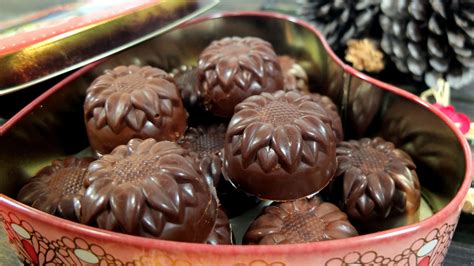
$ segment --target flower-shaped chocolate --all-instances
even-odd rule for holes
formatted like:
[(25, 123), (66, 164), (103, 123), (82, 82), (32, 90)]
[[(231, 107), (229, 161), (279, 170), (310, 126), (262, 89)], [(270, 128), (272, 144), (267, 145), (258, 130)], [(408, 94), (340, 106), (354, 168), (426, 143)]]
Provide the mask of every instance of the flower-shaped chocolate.
[(222, 155), (222, 150), (224, 146), (224, 142), (226, 130), (226, 124), (214, 124), (216, 125), (207, 126), (189, 127), (182, 139), (177, 142), (187, 150), (194, 161), (199, 171), (207, 180), (212, 185), (217, 186), (221, 177)]
[(82, 199), (82, 209), (81, 222), (86, 224), (95, 225), (101, 228), (143, 236), (170, 240), (190, 242), (205, 242), (215, 224), (217, 208), (217, 203), (215, 198), (211, 193), (207, 182), (198, 174), (190, 161), (185, 156), (186, 152), (176, 144), (168, 141), (157, 142), (152, 138), (144, 140), (134, 139), (129, 141), (127, 145), (121, 145), (115, 148), (111, 153), (92, 163), (89, 167), (89, 173), (85, 180), (84, 184), (87, 188)]
[(88, 89), (84, 107), (85, 122), (91, 146), (98, 152), (104, 154), (109, 152), (118, 145), (125, 144), (132, 138), (147, 138), (151, 137), (157, 140), (176, 140), (183, 134), (186, 128), (187, 115), (172, 77), (162, 70), (148, 66), (142, 67), (132, 65), (116, 67), (112, 70), (106, 70), (105, 74), (96, 78)]
[(231, 227), (230, 222), (227, 216), (224, 211), (220, 208), (218, 210), (216, 222), (214, 227), (206, 242), (206, 244), (217, 245), (227, 244), (231, 244), (233, 243)]
[(333, 132), (336, 137), (336, 140), (338, 143), (342, 141), (344, 136), (343, 133), (342, 122), (338, 112), (337, 106), (334, 103), (329, 97), (315, 93), (310, 93), (312, 100), (318, 103), (326, 110), (327, 114), (331, 117), (329, 126), (331, 127)]
[(420, 203), (420, 184), (416, 172), (416, 166), (408, 154), (401, 150), (394, 147), (393, 143), (386, 141), (379, 137), (372, 139), (365, 138), (360, 140), (353, 140), (340, 143), (336, 149), (338, 168), (333, 182), (328, 188), (329, 197), (335, 200), (354, 222), (362, 222), (373, 221), (378, 222), (392, 214), (413, 214), (418, 210)]
[(235, 108), (235, 113), (230, 122), (226, 134), (224, 149), (224, 175), (235, 185), (245, 191), (263, 199), (282, 200), (288, 200), (300, 198), (318, 192), (328, 184), (336, 170), (336, 159), (335, 155), (336, 141), (329, 124), (330, 117), (321, 105), (311, 100), (310, 96), (294, 91), (290, 92), (278, 91), (272, 94), (265, 93), (247, 98)]
[(51, 165), (43, 168), (33, 177), (29, 181), (20, 191), (17, 198), (20, 201), (35, 208), (70, 220), (77, 221), (80, 210), (80, 192), (89, 164), (95, 159), (91, 158), (81, 158), (69, 157), (62, 160), (54, 160)]
[(278, 57), (284, 79), (284, 89), (287, 91), (294, 91), (294, 90), (302, 92), (309, 93), (308, 81), (308, 77), (306, 72), (294, 59), (290, 57), (285, 55), (286, 56), (280, 56)]
[(200, 89), (199, 90), (200, 84), (196, 66), (195, 67), (183, 65), (178, 68), (172, 70), (171, 74), (175, 80), (177, 88), (179, 89), (183, 103), (188, 110), (196, 107), (200, 104), (201, 100)]
[(336, 206), (328, 202), (324, 202), (318, 197), (313, 197), (309, 199), (305, 198), (294, 201), (275, 203), (265, 208), (262, 213), (250, 226), (244, 237), (243, 242), (247, 244), (255, 244), (266, 245), (304, 243), (353, 237), (358, 235), (357, 231), (349, 222), (346, 215)]
[(235, 105), (251, 95), (255, 95), (264, 92), (272, 92), (278, 90), (283, 89), (283, 77), (277, 56), (275, 53), (271, 44), (258, 38), (252, 37), (247, 37), (243, 38), (237, 37), (228, 37), (211, 43), (200, 55), (198, 63), (198, 73), (200, 78), (202, 94), (204, 98), (205, 107), (216, 115), (224, 117), (231, 117), (234, 112)]

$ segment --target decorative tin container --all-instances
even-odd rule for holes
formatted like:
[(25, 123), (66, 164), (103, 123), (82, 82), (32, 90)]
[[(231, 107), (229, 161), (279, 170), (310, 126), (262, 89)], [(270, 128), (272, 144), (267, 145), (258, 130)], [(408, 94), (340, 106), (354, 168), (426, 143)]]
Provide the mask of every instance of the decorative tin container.
[(116, 2), (102, 2), (96, 1), (72, 3), (37, 12), (24, 18), (0, 23), (0, 64), (2, 68), (0, 75), (0, 96), (9, 93), (22, 89), (50, 78), (80, 67), (137, 44), (151, 38), (172, 28), (217, 4), (218, 0), (148, 0), (130, 1), (125, 0)]
[[(49, 262), (82, 265), (90, 264), (165, 265), (296, 265), (396, 264), (421, 265), (439, 265), (444, 259), (459, 217), (463, 201), (471, 182), (471, 153), (466, 140), (456, 127), (436, 109), (412, 94), (369, 77), (344, 64), (335, 56), (319, 33), (307, 23), (294, 18), (270, 13), (242, 12), (213, 15), (188, 22), (176, 29), (99, 62), (90, 64), (72, 74), (28, 105), (0, 128), (0, 216), (10, 242), (24, 262), (41, 264)], [(422, 210), (426, 217), (420, 221), (387, 230), (346, 239), (302, 244), (270, 246), (215, 246), (148, 239), (106, 231), (60, 219), (22, 204), (13, 199), (23, 183), (53, 159), (84, 152), (89, 146), (84, 126), (82, 107), (86, 89), (91, 81), (104, 70), (120, 64), (148, 64), (170, 70), (180, 65), (195, 64), (200, 51), (212, 41), (225, 36), (257, 36), (270, 42), (278, 54), (287, 54), (297, 59), (309, 75), (311, 90), (330, 96), (340, 108), (346, 138), (358, 138), (364, 136), (380, 136), (391, 141), (411, 155), (417, 165), (421, 184), (424, 204)]]

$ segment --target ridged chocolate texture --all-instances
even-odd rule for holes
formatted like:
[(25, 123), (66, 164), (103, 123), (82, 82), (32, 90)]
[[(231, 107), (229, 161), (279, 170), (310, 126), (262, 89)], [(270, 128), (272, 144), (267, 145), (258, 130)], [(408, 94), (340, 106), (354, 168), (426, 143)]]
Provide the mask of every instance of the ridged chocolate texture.
[(291, 92), (278, 91), (272, 94), (268, 93), (249, 97), (237, 106), (227, 129), (224, 148), (224, 175), (235, 185), (245, 191), (263, 199), (280, 200), (289, 200), (296, 199), (316, 193), (325, 187), (334, 175), (336, 168), (336, 159), (335, 155), (336, 143), (335, 137), (328, 125), (330, 118), (322, 106), (311, 100), (310, 96), (293, 91)]
[(278, 56), (279, 64), (280, 64), (284, 79), (284, 89), (287, 91), (295, 91), (295, 90), (300, 92), (309, 93), (308, 81), (308, 77), (306, 72), (294, 59), (290, 57), (285, 55), (286, 56)]
[(271, 92), (283, 89), (283, 77), (277, 56), (275, 53), (271, 44), (261, 39), (253, 37), (228, 37), (217, 41), (213, 41), (208, 47), (204, 49), (200, 55), (198, 63), (198, 70), (205, 107), (217, 116), (226, 117), (231, 117), (234, 112), (234, 107), (247, 97), (265, 92)]
[(190, 156), (193, 160), (199, 172), (208, 180), (209, 184), (217, 186), (221, 177), (222, 155), (222, 150), (224, 146), (224, 142), (226, 130), (226, 124), (216, 124), (209, 126), (201, 126), (188, 128), (184, 136), (178, 142), (182, 147), (188, 151)]
[(95, 159), (91, 158), (81, 158), (69, 157), (62, 160), (54, 160), (51, 165), (43, 168), (23, 186), (18, 195), (17, 199), (24, 203), (42, 211), (62, 217), (74, 221), (78, 221), (81, 207), (80, 200), (80, 192), (83, 187), (82, 185), (89, 165)]
[(108, 153), (118, 145), (125, 144), (132, 138), (147, 138), (151, 137), (157, 140), (177, 140), (185, 131), (187, 124), (187, 115), (172, 77), (162, 70), (148, 66), (142, 67), (132, 65), (116, 67), (112, 70), (106, 70), (104, 74), (95, 79), (88, 89), (84, 107), (84, 112), (86, 127), (90, 143), (93, 149), (102, 154)]
[(324, 108), (331, 119), (329, 121), (329, 125), (332, 129), (333, 132), (336, 137), (336, 140), (339, 144), (339, 142), (343, 141), (344, 136), (341, 119), (339, 115), (337, 106), (334, 103), (329, 97), (315, 93), (311, 93), (311, 99), (316, 102), (318, 103)]
[(309, 199), (305, 198), (294, 201), (279, 203), (275, 203), (265, 208), (260, 216), (251, 224), (244, 237), (243, 244), (250, 244), (269, 245), (282, 244), (290, 244), (314, 242), (336, 239), (348, 238), (358, 235), (357, 231), (347, 219), (347, 215), (340, 210), (336, 205), (323, 201), (318, 197), (313, 197)]
[(175, 80), (177, 88), (179, 89), (181, 97), (183, 101), (184, 106), (188, 109), (192, 109), (198, 107), (198, 106), (202, 100), (200, 93), (200, 88), (199, 90), (200, 85), (197, 68), (190, 66), (183, 65), (178, 68), (173, 69), (171, 74)]
[(328, 188), (328, 194), (347, 214), (352, 221), (360, 223), (372, 221), (381, 222), (390, 215), (405, 213), (409, 215), (413, 214), (418, 210), (420, 203), (420, 184), (416, 172), (416, 167), (409, 155), (400, 149), (396, 149), (392, 143), (377, 137), (373, 139), (366, 138), (359, 140), (353, 140), (340, 143), (336, 149), (338, 164), (338, 168), (333, 182)]
[(176, 144), (168, 141), (157, 142), (152, 138), (144, 140), (136, 139), (130, 140), (127, 145), (121, 145), (115, 148), (111, 153), (92, 163), (89, 167), (89, 173), (85, 180), (84, 184), (87, 188), (82, 199), (82, 209), (81, 222), (85, 224), (94, 225), (100, 228), (142, 236), (176, 241), (204, 243), (215, 224), (217, 213), (217, 203), (206, 181), (198, 174), (190, 161), (185, 156), (187, 152)]
[(206, 244), (217, 245), (221, 245), (226, 244), (231, 245), (233, 242), (232, 238), (232, 234), (230, 222), (227, 216), (224, 211), (220, 208), (218, 210), (216, 222), (214, 227), (206, 242), (205, 241)]

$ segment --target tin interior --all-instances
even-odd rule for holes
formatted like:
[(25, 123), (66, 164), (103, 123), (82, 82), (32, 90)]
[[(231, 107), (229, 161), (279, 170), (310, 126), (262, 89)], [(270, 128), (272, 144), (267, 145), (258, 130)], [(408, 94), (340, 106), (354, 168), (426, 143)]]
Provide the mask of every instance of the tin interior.
[(346, 139), (379, 136), (393, 142), (400, 148), (409, 153), (415, 161), (422, 186), (424, 200), (431, 212), (436, 212), (442, 208), (454, 197), (462, 183), (466, 169), (463, 150), (453, 131), (438, 117), (423, 106), (387, 90), (379, 88), (359, 78), (344, 72), (342, 64), (336, 62), (326, 51), (322, 43), (311, 30), (293, 22), (273, 17), (247, 15), (222, 17), (185, 25), (180, 28), (159, 36), (118, 54), (111, 56), (109, 60), (98, 65), (56, 92), (35, 107), (33, 111), (22, 118), (0, 138), (0, 192), (13, 198), (26, 180), (54, 159), (83, 152), (89, 146), (84, 124), (82, 107), (85, 96), (85, 90), (94, 78), (106, 69), (122, 64), (150, 65), (169, 70), (182, 64), (195, 65), (200, 52), (213, 40), (228, 36), (256, 36), (271, 42), (277, 53), (293, 56), (305, 68), (310, 78), (310, 86), (313, 91), (328, 95), (339, 105)]

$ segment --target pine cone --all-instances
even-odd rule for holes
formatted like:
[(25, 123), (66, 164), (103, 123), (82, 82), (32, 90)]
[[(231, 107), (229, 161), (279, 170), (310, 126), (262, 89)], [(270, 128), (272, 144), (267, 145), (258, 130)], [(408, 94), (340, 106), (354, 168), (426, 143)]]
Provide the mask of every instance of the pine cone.
[(474, 77), (474, 72), (472, 68), (474, 64), (473, 56), (474, 30), (472, 30), (474, 14), (471, 10), (474, 2), (464, 1), (439, 0), (414, 0), (400, 1), (382, 0), (381, 5), (382, 14), (380, 18), (380, 24), (384, 33), (381, 44), (383, 51), (387, 54), (401, 72), (411, 74), (415, 80), (423, 81), (429, 86), (433, 86), (439, 77), (445, 78), (453, 88), (459, 88), (470, 82)]
[(370, 29), (379, 12), (379, 6), (380, 0), (300, 0), (301, 4), (298, 15), (313, 23), (316, 27), (326, 38), (329, 44), (335, 51), (345, 47), (346, 42), (350, 39), (357, 38), (367, 33)]

